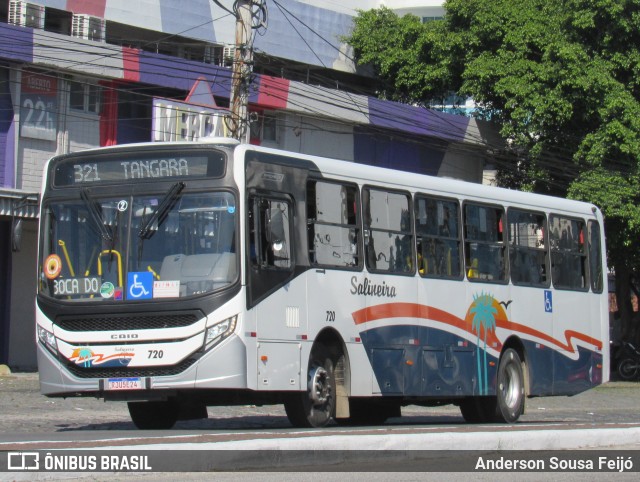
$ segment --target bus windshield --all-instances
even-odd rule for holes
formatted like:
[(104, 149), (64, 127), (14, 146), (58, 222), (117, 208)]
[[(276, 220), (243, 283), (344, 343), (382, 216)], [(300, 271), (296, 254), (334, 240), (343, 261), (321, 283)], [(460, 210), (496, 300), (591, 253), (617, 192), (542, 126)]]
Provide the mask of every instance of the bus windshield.
[(176, 182), (165, 191), (152, 195), (98, 197), (84, 188), (76, 200), (44, 201), (42, 214), (43, 232), (40, 266), (39, 289), (41, 294), (60, 300), (105, 301), (134, 301), (184, 297), (205, 294), (225, 287), (235, 282), (238, 274), (235, 240), (236, 220), (236, 202), (233, 194), (225, 191), (199, 193), (183, 192), (184, 183)]

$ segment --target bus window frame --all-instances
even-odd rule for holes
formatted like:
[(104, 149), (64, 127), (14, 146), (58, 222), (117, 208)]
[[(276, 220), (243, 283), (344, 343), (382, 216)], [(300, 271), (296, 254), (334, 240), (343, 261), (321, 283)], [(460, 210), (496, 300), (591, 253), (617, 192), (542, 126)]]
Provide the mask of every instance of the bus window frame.
[[(255, 191), (249, 191), (247, 195), (247, 257), (249, 269), (260, 271), (272, 271), (293, 273), (296, 265), (295, 248), (295, 237), (292, 216), (295, 216), (294, 209), (295, 204), (290, 196), (283, 193), (279, 193)], [(263, 231), (262, 221), (259, 215), (257, 220), (258, 224), (256, 226), (256, 220), (251, 220), (251, 214), (256, 206), (256, 202), (260, 200), (266, 200), (270, 202), (277, 202), (286, 203), (288, 210), (288, 226), (289, 244), (288, 248), (289, 254), (289, 265), (286, 267), (281, 267), (274, 264), (266, 264), (262, 263), (262, 243), (263, 241), (261, 233), (257, 240), (255, 236)], [(254, 261), (252, 249), (255, 249), (256, 258), (257, 262)], [(251, 230), (251, 223), (255, 223), (253, 233)]]
[[(332, 179), (328, 179), (320, 177), (311, 176), (306, 180), (305, 191), (305, 213), (307, 244), (307, 253), (310, 266), (321, 268), (351, 271), (362, 271), (364, 264), (363, 224), (362, 213), (362, 202), (360, 190), (357, 183)], [(335, 185), (353, 189), (355, 194), (356, 211), (355, 213), (355, 224), (345, 224), (333, 223), (310, 218), (310, 199), (309, 195), (310, 191), (309, 187), (310, 183), (322, 183)], [(312, 245), (313, 239), (310, 235), (311, 228), (317, 224), (350, 229), (355, 229), (356, 233), (356, 254), (357, 264), (353, 266), (324, 263), (319, 263), (314, 260), (312, 254)]]
[[(605, 277), (606, 273), (602, 268), (603, 259), (602, 252), (602, 240), (603, 228), (597, 219), (588, 219), (586, 228), (587, 238), (587, 248), (586, 246), (588, 260), (587, 263), (588, 270), (589, 288), (593, 293), (599, 294), (603, 293), (605, 285), (607, 281)], [(596, 252), (598, 253), (597, 264), (598, 267), (601, 272), (599, 278), (601, 285), (599, 289), (594, 289), (594, 277), (592, 271), (592, 266), (593, 266), (591, 258), (593, 251), (590, 247), (591, 233), (591, 227), (595, 225), (598, 230), (598, 234), (596, 238), (598, 243)]]
[[(407, 190), (397, 189), (390, 189), (385, 187), (372, 184), (364, 184), (361, 189), (362, 228), (364, 245), (363, 256), (365, 259), (365, 265), (368, 272), (376, 274), (386, 274), (400, 276), (414, 276), (416, 272), (416, 242), (415, 225), (413, 209), (413, 196), (411, 192)], [(406, 271), (400, 271), (372, 268), (370, 264), (369, 253), (369, 242), (372, 238), (372, 231), (394, 234), (402, 234), (411, 236), (411, 241), (410, 245), (411, 253), (410, 257), (411, 265), (410, 270)], [(368, 213), (370, 213), (370, 208), (367, 201), (368, 197), (364, 195), (365, 190), (369, 191), (373, 190), (375, 191), (401, 195), (407, 198), (407, 205), (409, 212), (409, 231), (399, 231), (375, 228), (372, 229), (366, 218)], [(378, 258), (381, 252), (378, 252)]]
[[(499, 204), (482, 202), (472, 199), (467, 199), (462, 202), (461, 210), (462, 226), (462, 235), (464, 250), (464, 270), (466, 279), (472, 282), (507, 285), (510, 279), (508, 249), (505, 230), (506, 222), (506, 209), (504, 205)], [(498, 210), (502, 213), (499, 220), (497, 220), (497, 225), (502, 224), (502, 240), (493, 242), (476, 239), (470, 239), (468, 235), (469, 225), (466, 212), (467, 206), (474, 206), (491, 209)], [(478, 244), (486, 246), (497, 246), (501, 248), (502, 254), (503, 272), (501, 277), (497, 279), (483, 278), (480, 273), (480, 259), (476, 258), (478, 262), (474, 267), (469, 246), (471, 244)]]
[[(588, 292), (590, 289), (589, 265), (587, 245), (587, 240), (583, 238), (581, 257), (583, 265), (584, 280), (583, 287), (575, 287), (572, 285), (557, 285), (554, 273), (558, 272), (554, 268), (554, 253), (568, 253), (574, 256), (578, 256), (574, 252), (566, 250), (562, 250), (558, 247), (553, 246), (551, 233), (552, 227), (552, 218), (560, 218), (571, 221), (582, 222), (584, 237), (587, 238), (587, 221), (582, 217), (562, 214), (555, 212), (550, 212), (548, 216), (548, 237), (550, 249), (551, 281), (555, 290), (582, 292)], [(566, 270), (561, 271), (566, 272)]]
[[(461, 281), (464, 277), (464, 270), (463, 266), (464, 254), (461, 217), (462, 213), (461, 204), (459, 198), (427, 194), (423, 192), (416, 192), (414, 196), (414, 226), (416, 250), (416, 257), (422, 257), (422, 260), (418, 258), (418, 272), (421, 277), (426, 278)], [(420, 199), (428, 199), (438, 201), (450, 202), (457, 206), (456, 220), (458, 237), (447, 237), (436, 235), (420, 235), (418, 227), (419, 211), (418, 206)], [(451, 241), (456, 241), (458, 245), (458, 274), (455, 276), (448, 276), (435, 273), (428, 273), (422, 268), (424, 260), (424, 249), (421, 245), (425, 239), (443, 239)]]
[[(514, 286), (519, 286), (541, 288), (549, 288), (551, 285), (551, 253), (549, 239), (548, 219), (546, 213), (542, 211), (538, 211), (517, 206), (511, 206), (506, 209), (507, 241), (509, 264), (509, 279)], [(543, 237), (542, 239), (543, 247), (531, 247), (511, 242), (511, 217), (514, 212), (537, 216), (541, 216), (543, 220), (542, 231)], [(544, 252), (544, 268), (546, 275), (546, 281), (542, 283), (514, 281), (513, 276), (514, 273), (512, 255), (512, 250), (517, 252), (520, 250), (535, 252)]]

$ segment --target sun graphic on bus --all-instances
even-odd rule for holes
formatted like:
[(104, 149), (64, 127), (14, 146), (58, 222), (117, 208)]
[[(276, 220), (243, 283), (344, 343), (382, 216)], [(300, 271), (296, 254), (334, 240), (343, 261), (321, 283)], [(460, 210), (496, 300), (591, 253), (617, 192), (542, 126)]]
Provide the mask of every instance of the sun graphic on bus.
[[(466, 313), (465, 320), (471, 327), (471, 332), (476, 334), (476, 356), (479, 394), (488, 394), (488, 371), (487, 348), (488, 346), (494, 349), (499, 349), (500, 342), (496, 336), (495, 331), (498, 320), (507, 320), (507, 316), (502, 304), (495, 299), (492, 295), (483, 293), (473, 295), (473, 302)], [(480, 354), (481, 344), (482, 342), (483, 360), (482, 365)]]
[(80, 348), (75, 348), (72, 354), (71, 359), (75, 361), (76, 364), (82, 364), (86, 367), (90, 367), (92, 362), (92, 358), (95, 356), (92, 350), (86, 347)]

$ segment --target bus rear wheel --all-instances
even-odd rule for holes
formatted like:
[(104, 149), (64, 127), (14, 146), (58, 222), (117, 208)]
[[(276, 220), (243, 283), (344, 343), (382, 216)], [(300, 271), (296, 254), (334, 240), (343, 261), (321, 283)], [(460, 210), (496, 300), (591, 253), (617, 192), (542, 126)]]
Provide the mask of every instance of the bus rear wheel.
[(510, 348), (505, 351), (500, 359), (497, 375), (497, 389), (495, 418), (497, 422), (514, 423), (524, 413), (525, 397), (524, 374), (522, 363), (517, 351)]
[(174, 426), (178, 418), (179, 412), (179, 405), (173, 401), (169, 400), (166, 401), (128, 402), (128, 407), (131, 418), (135, 426), (139, 429), (155, 430), (170, 429)]
[(488, 423), (492, 422), (507, 423), (515, 423), (524, 412), (525, 402), (525, 390), (523, 365), (517, 351), (510, 348), (501, 355), (497, 375), (497, 385), (496, 396), (470, 397), (460, 401), (461, 414), (467, 423)]
[(325, 427), (335, 415), (335, 389), (334, 362), (329, 353), (328, 349), (322, 344), (318, 344), (312, 350), (308, 367), (307, 388), (305, 392), (293, 394), (285, 400), (284, 406), (289, 421), (296, 427)]

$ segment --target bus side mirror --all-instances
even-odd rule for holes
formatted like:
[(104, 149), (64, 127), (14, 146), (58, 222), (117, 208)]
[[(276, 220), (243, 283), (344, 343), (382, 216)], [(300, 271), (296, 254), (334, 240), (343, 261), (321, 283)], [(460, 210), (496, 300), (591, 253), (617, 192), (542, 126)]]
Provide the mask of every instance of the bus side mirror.
[(12, 251), (15, 252), (19, 252), (20, 250), (22, 236), (23, 224), (23, 219), (13, 219), (12, 226), (12, 231), (11, 235)]

